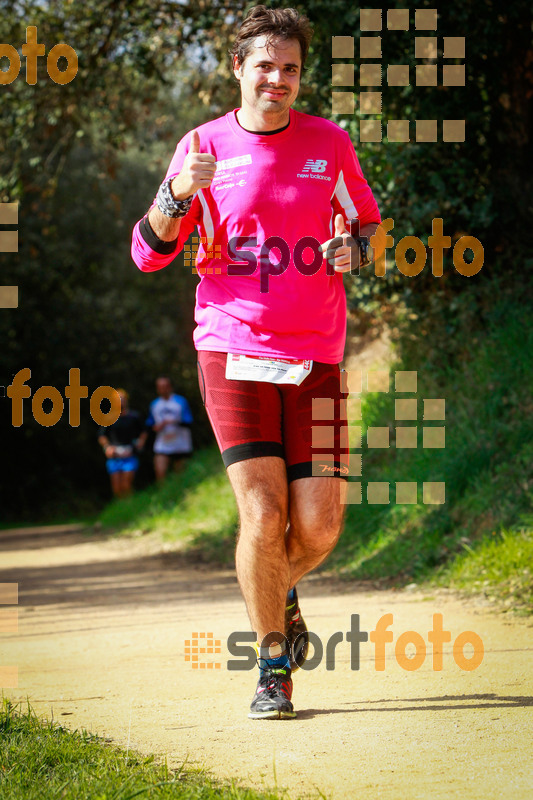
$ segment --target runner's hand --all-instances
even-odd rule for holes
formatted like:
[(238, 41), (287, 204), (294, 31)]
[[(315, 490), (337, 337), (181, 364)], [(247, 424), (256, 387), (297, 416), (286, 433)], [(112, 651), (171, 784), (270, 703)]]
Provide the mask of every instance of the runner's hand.
[(360, 253), (358, 245), (346, 229), (343, 216), (340, 213), (335, 216), (335, 237), (327, 241), (320, 245), (320, 250), (331, 265), (334, 266), (336, 272), (349, 272), (352, 267), (358, 267), (360, 262)]
[(201, 188), (207, 188), (210, 186), (215, 174), (216, 168), (216, 159), (214, 155), (200, 152), (200, 138), (198, 132), (194, 130), (191, 136), (190, 148), (183, 165), (181, 172), (173, 180), (171, 184), (171, 191), (175, 198), (179, 200), (183, 200), (192, 195)]

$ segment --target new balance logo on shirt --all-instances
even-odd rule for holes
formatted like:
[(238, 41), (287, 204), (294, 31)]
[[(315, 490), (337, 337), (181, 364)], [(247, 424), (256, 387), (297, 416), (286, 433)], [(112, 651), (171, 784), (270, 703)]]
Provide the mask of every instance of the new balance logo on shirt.
[(302, 171), (305, 172), (321, 173), (324, 172), (327, 165), (327, 161), (319, 159), (315, 160), (311, 159), (308, 159), (305, 164)]
[(319, 174), (325, 172), (327, 165), (327, 160), (319, 159), (307, 159), (302, 169), (302, 172), (297, 174), (297, 178), (310, 178), (331, 181), (331, 177)]

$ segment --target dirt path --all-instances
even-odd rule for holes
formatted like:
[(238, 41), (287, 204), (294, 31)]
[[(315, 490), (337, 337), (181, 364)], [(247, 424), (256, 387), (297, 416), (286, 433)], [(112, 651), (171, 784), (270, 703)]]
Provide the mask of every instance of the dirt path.
[[(18, 666), (19, 688), (3, 689), (13, 699), (29, 698), (35, 708), (72, 728), (85, 727), (122, 745), (167, 756), (171, 766), (181, 764), (186, 756), (222, 777), (235, 777), (255, 786), (287, 787), (291, 798), (320, 789), (327, 797), (396, 800), (416, 798), (525, 798), (532, 798), (533, 627), (531, 621), (503, 618), (484, 605), (467, 604), (443, 592), (427, 598), (418, 591), (365, 591), (353, 584), (335, 584), (320, 577), (302, 582), (300, 593), (307, 624), (325, 641), (337, 630), (345, 633), (337, 648), (335, 670), (326, 671), (324, 660), (315, 670), (296, 673), (294, 698), (299, 718), (288, 722), (249, 721), (246, 714), (255, 685), (255, 672), (228, 671), (226, 640), (231, 631), (247, 630), (248, 624), (233, 571), (210, 570), (190, 563), (177, 553), (163, 552), (154, 540), (108, 540), (67, 526), (0, 532), (0, 583), (19, 583), (19, 632), (0, 634), (0, 665)], [(443, 671), (433, 671), (430, 645), (425, 662), (417, 671), (406, 671), (396, 662), (393, 645), (404, 630), (419, 632), (426, 642), (434, 613), (441, 613), (453, 640), (444, 646)], [(375, 670), (373, 643), (362, 643), (360, 670), (352, 670), (346, 635), (352, 614), (360, 614), (361, 630), (371, 631), (383, 614), (394, 613), (394, 643), (387, 646), (385, 671)], [(193, 669), (184, 657), (185, 643), (194, 633), (212, 632), (221, 641), (222, 655), (200, 655), (207, 662), (221, 661), (222, 668)], [(484, 642), (485, 658), (475, 671), (460, 670), (453, 658), (451, 643), (463, 630), (475, 631)], [(465, 656), (473, 655), (471, 646), (465, 646)]]

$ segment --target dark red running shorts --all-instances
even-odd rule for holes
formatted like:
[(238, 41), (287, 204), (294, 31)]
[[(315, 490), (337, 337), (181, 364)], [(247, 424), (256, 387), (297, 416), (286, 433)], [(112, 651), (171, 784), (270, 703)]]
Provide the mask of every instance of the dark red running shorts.
[(264, 456), (276, 456), (285, 459), (289, 481), (311, 476), (332, 476), (346, 478), (348, 473), (348, 443), (346, 415), (346, 395), (342, 392), (339, 365), (314, 362), (311, 372), (299, 386), (254, 381), (225, 379), (227, 353), (198, 351), (198, 368), (200, 391), (226, 467), (239, 461)]

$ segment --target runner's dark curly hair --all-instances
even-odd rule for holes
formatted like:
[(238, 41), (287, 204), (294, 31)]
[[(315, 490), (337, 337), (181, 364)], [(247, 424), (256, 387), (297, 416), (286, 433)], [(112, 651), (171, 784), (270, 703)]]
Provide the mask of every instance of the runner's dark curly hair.
[(259, 36), (267, 36), (267, 48), (273, 38), (280, 38), (285, 40), (294, 39), (298, 41), (300, 45), (303, 72), (312, 36), (312, 31), (309, 19), (293, 8), (268, 8), (261, 4), (251, 9), (241, 25), (230, 53), (232, 67), (236, 56), (238, 64), (242, 64), (253, 48), (254, 39)]

